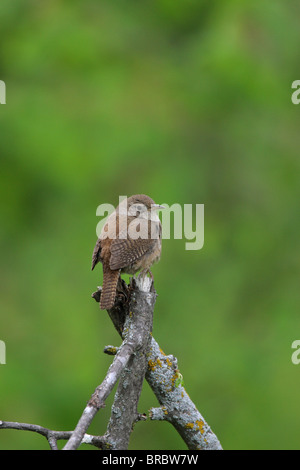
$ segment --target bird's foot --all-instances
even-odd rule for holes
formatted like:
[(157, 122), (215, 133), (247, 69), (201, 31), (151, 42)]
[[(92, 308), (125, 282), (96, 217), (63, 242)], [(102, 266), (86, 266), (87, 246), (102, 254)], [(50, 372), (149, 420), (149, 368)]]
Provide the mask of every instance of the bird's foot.
[(154, 278), (152, 273), (150, 269), (143, 269), (143, 271), (142, 269), (138, 275), (137, 279), (144, 279), (147, 275), (148, 274), (149, 274), (152, 281), (153, 282), (154, 282)]

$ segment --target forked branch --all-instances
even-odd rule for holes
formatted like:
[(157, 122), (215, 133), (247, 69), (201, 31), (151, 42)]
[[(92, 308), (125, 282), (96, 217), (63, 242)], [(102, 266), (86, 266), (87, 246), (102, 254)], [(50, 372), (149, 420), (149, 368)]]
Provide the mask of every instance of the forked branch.
[[(177, 359), (171, 355), (165, 355), (151, 334), (153, 313), (156, 297), (152, 282), (148, 277), (132, 280), (129, 288), (124, 281), (119, 282), (118, 295), (118, 300), (115, 305), (108, 313), (115, 327), (123, 341), (120, 347), (106, 347), (105, 352), (114, 355), (114, 360), (108, 370), (106, 377), (96, 389), (84, 410), (76, 426), (74, 431), (55, 431), (33, 424), (0, 421), (0, 429), (15, 429), (36, 432), (46, 437), (52, 450), (57, 450), (57, 440), (67, 440), (64, 450), (75, 450), (83, 443), (91, 444), (101, 449), (119, 450), (128, 448), (129, 439), (135, 422), (146, 417), (138, 413), (137, 408), (144, 378), (147, 380), (159, 402), (160, 407), (150, 409), (150, 416), (151, 420), (165, 420), (171, 423), (179, 433), (189, 450), (222, 450), (221, 444), (186, 392), (183, 383), (182, 377), (178, 368)], [(98, 409), (105, 407), (105, 401), (119, 380), (118, 386), (112, 407), (111, 416), (104, 436), (92, 436), (86, 433)], [(101, 287), (92, 296), (98, 303), (101, 295)]]

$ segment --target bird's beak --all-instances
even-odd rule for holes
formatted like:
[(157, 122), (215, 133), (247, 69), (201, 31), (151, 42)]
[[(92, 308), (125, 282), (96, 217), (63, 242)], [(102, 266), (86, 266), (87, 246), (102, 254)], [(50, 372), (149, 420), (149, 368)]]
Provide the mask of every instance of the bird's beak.
[(162, 205), (157, 204), (153, 204), (152, 207), (154, 210), (164, 209), (165, 207)]

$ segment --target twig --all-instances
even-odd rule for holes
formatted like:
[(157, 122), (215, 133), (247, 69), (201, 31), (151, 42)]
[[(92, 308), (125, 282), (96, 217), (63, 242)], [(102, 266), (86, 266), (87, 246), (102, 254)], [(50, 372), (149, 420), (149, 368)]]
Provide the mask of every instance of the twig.
[(82, 415), (78, 422), (78, 423), (70, 438), (62, 450), (74, 450), (78, 448), (82, 441), (83, 437), (97, 412), (101, 408), (105, 407), (105, 401), (111, 392), (118, 380), (123, 370), (126, 366), (134, 350), (134, 345), (129, 343), (121, 346), (112, 363), (104, 380), (101, 385), (98, 386), (84, 410)]
[[(40, 434), (46, 438), (52, 450), (58, 450), (57, 443), (58, 440), (67, 440), (72, 436), (72, 431), (57, 431), (53, 430), (34, 424), (23, 423), (6, 421), (0, 421), (0, 429), (10, 429), (34, 432)], [(82, 439), (82, 443), (92, 445), (100, 449), (109, 449), (108, 444), (104, 437), (85, 434)]]

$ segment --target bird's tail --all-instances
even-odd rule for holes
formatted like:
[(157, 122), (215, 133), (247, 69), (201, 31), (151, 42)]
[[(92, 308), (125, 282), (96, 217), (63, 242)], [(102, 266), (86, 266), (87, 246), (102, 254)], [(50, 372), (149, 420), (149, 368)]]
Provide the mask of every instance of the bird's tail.
[(105, 309), (107, 310), (113, 307), (115, 301), (117, 285), (120, 271), (118, 270), (112, 270), (108, 267), (103, 266), (103, 283), (100, 301), (100, 308), (104, 310)]

